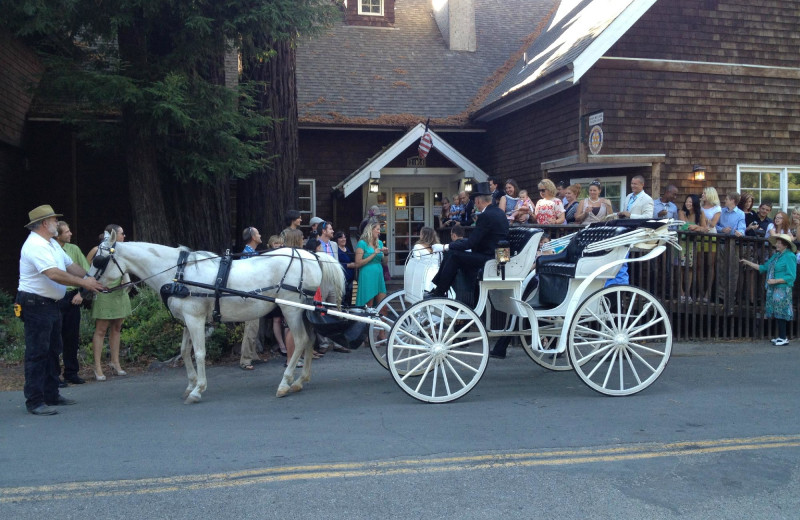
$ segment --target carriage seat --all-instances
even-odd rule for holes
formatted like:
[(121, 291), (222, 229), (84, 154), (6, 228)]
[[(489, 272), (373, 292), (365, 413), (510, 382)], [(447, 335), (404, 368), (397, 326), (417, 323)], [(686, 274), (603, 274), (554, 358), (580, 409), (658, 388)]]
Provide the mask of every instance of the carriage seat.
[[(539, 228), (516, 227), (510, 228), (507, 236), (511, 257), (505, 268), (506, 274), (506, 280), (521, 280), (525, 278), (534, 265), (535, 256), (543, 230)], [(459, 271), (454, 282), (454, 287), (456, 291), (457, 299), (468, 305), (474, 304), (477, 300), (476, 296), (479, 280), (496, 280), (502, 278), (497, 273), (496, 259), (492, 258), (487, 261), (482, 269)]]
[(579, 231), (571, 240), (566, 248), (557, 254), (540, 256), (536, 262), (537, 274), (555, 274), (561, 276), (574, 277), (578, 260), (585, 256), (601, 256), (607, 252), (599, 251), (592, 253), (585, 253), (584, 249), (590, 244), (618, 236), (630, 231), (630, 228), (621, 226), (592, 226)]
[(581, 258), (593, 256), (602, 256), (608, 251), (599, 251), (587, 254), (584, 250), (589, 244), (618, 236), (631, 231), (630, 227), (616, 226), (590, 226), (580, 231), (574, 236), (565, 249), (558, 253), (553, 255), (540, 256), (536, 262), (536, 268), (539, 279), (538, 302), (546, 307), (559, 305), (567, 296), (570, 280), (575, 278), (578, 263)]

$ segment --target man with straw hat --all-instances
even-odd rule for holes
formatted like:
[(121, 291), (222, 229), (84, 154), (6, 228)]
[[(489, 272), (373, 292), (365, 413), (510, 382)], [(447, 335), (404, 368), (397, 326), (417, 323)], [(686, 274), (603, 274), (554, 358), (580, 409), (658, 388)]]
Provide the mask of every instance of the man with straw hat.
[(98, 281), (87, 276), (86, 270), (71, 260), (56, 241), (58, 216), (50, 205), (42, 205), (29, 212), (29, 222), (25, 227), (31, 231), (21, 250), (19, 287), (16, 300), (24, 323), (26, 348), (25, 353), (25, 376), (24, 393), (28, 412), (35, 415), (53, 415), (59, 412), (51, 406), (72, 405), (75, 401), (59, 395), (59, 355), (62, 349), (61, 328), (61, 316), (58, 303), (65, 295), (67, 286), (77, 286), (96, 292), (105, 289)]

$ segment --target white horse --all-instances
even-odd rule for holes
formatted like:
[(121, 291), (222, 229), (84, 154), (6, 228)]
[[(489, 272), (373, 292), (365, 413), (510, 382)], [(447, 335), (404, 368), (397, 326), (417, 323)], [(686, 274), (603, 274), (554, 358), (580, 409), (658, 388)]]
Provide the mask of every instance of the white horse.
[[(332, 288), (336, 294), (343, 294), (346, 281), (339, 262), (327, 254), (318, 254), (298, 249), (283, 248), (253, 257), (232, 262), (226, 288), (246, 292), (251, 292), (299, 303), (322, 286), (323, 295), (327, 288)], [(99, 247), (90, 274), (99, 274), (99, 280), (106, 283), (126, 273), (134, 274), (156, 291), (176, 278), (180, 253), (188, 249), (141, 242), (116, 242), (116, 233), (112, 231)], [(211, 321), (215, 304), (214, 291), (185, 285), (192, 294), (186, 297), (171, 296), (167, 302), (172, 315), (185, 323), (181, 349), (189, 383), (183, 396), (186, 404), (198, 402), (207, 385), (205, 369), (205, 325)], [(281, 303), (280, 308), (293, 335), (296, 346), (277, 391), (277, 397), (301, 390), (304, 382), (310, 381), (313, 346), (313, 336), (309, 332), (303, 308)], [(241, 322), (257, 319), (273, 310), (277, 304), (267, 301), (227, 294), (219, 299), (219, 308), (222, 321)], [(217, 277), (221, 258), (213, 253), (197, 251), (188, 253), (183, 276), (183, 280), (212, 285)], [(300, 379), (293, 380), (294, 369), (301, 355), (305, 355), (305, 363)], [(193, 346), (196, 369), (190, 357)]]

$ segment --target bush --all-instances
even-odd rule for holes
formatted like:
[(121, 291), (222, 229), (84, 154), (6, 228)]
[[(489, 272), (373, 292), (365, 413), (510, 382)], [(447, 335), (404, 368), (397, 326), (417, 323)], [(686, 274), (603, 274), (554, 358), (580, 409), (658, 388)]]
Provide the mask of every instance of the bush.
[[(168, 310), (163, 304), (159, 294), (146, 287), (142, 287), (132, 299), (132, 315), (125, 319), (121, 334), (121, 356), (124, 351), (127, 361), (137, 362), (151, 359), (166, 360), (179, 354), (184, 328), (183, 324), (174, 319)], [(206, 359), (212, 361), (217, 360), (231, 351), (231, 346), (235, 344), (238, 330), (238, 337), (241, 342), (241, 326), (236, 327), (231, 324), (220, 324), (213, 327), (208, 326), (206, 332)]]
[(0, 361), (9, 362), (21, 362), (24, 358), (25, 347), (24, 326), (22, 320), (16, 317), (13, 309), (14, 299), (11, 295), (4, 291), (0, 290)]

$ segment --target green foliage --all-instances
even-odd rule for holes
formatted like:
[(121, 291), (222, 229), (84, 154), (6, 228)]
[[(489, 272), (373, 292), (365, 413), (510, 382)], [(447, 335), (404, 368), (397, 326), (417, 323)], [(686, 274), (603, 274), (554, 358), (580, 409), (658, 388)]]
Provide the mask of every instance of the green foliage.
[[(331, 0), (231, 0), (223, 3), (215, 0), (120, 0), (105, 2), (86, 0), (6, 0), (0, 25), (21, 37), (40, 52), (48, 69), (39, 86), (39, 95), (69, 109), (65, 121), (78, 127), (81, 140), (117, 151), (124, 146), (126, 136), (102, 122), (118, 115), (142, 135), (156, 136), (159, 159), (167, 175), (183, 181), (243, 178), (265, 166), (263, 131), (272, 123), (268, 114), (256, 110), (252, 95), (254, 86), (244, 83), (234, 90), (223, 86), (222, 56), (234, 43), (252, 55), (270, 56), (270, 42), (292, 40), (299, 34), (312, 34), (329, 25), (340, 10)], [(86, 117), (88, 113), (102, 117)]]
[(23, 360), (25, 348), (24, 328), (22, 320), (15, 317), (13, 309), (13, 297), (4, 291), (0, 290), (0, 361), (11, 362), (19, 362)]
[[(142, 287), (132, 299), (133, 313), (124, 320), (121, 335), (121, 355), (125, 354), (126, 360), (130, 362), (146, 362), (154, 358), (163, 361), (171, 358), (179, 354), (184, 327), (181, 323), (174, 319), (163, 304), (158, 293), (146, 287)], [(241, 341), (242, 325), (220, 324), (206, 331), (206, 360), (215, 361), (231, 351), (232, 346)]]
[(121, 351), (126, 352), (127, 361), (137, 362), (151, 359), (166, 360), (179, 353), (183, 331), (183, 325), (176, 321), (162, 303), (159, 295), (154, 291), (147, 288), (141, 288), (131, 301), (133, 313), (124, 320), (121, 335)]

